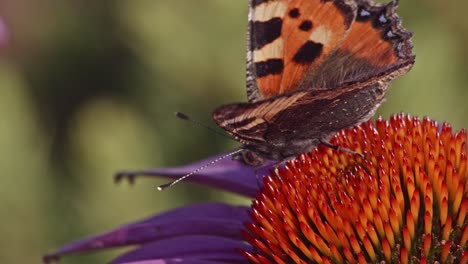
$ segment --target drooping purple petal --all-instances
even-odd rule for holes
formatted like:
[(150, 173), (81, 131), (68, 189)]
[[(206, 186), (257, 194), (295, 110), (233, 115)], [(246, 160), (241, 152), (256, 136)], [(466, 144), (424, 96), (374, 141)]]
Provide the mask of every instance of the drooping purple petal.
[(241, 241), (240, 231), (243, 227), (243, 222), (247, 220), (247, 212), (248, 208), (243, 206), (235, 206), (219, 203), (203, 203), (205, 204), (192, 205), (179, 208), (149, 218), (145, 220), (129, 224), (115, 229), (107, 233), (101, 234), (73, 242), (59, 249), (55, 252), (46, 256), (43, 261), (48, 262), (61, 256), (68, 254), (98, 250), (116, 247), (132, 245), (164, 240), (190, 235), (209, 235)]
[(272, 161), (267, 162), (266, 165), (258, 169), (258, 170), (239, 161), (226, 158), (211, 165), (214, 160), (224, 157), (225, 153), (208, 159), (195, 162), (191, 164), (178, 167), (149, 169), (145, 170), (127, 171), (118, 172), (114, 180), (119, 181), (126, 177), (131, 183), (137, 177), (141, 176), (162, 177), (172, 179), (177, 179), (202, 167), (210, 163), (210, 165), (197, 173), (187, 178), (187, 181), (198, 183), (250, 197), (254, 197), (259, 187), (260, 178), (268, 173), (269, 169), (273, 163)]
[(251, 250), (251, 246), (239, 240), (222, 237), (202, 235), (197, 236), (184, 236), (162, 240), (145, 244), (138, 248), (120, 256), (111, 262), (112, 264), (133, 263), (143, 263), (148, 260), (157, 261), (164, 261), (160, 263), (207, 263), (206, 260), (210, 263), (248, 263), (244, 257), (237, 251), (240, 249)]

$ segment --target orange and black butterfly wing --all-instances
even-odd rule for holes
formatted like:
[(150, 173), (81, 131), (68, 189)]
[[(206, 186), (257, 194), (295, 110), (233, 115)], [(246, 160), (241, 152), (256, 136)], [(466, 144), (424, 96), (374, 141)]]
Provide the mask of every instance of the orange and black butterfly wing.
[(250, 0), (249, 25), (247, 40), (247, 93), (250, 103), (269, 98), (295, 90), (304, 78), (305, 74), (311, 69), (318, 67), (339, 45), (349, 29), (355, 18), (356, 12), (356, 6), (348, 1), (341, 0)]
[(415, 58), (412, 52), (413, 45), (411, 41), (412, 33), (402, 27), (400, 19), (396, 13), (397, 5), (398, 1), (394, 1), (384, 4), (377, 4), (369, 0), (356, 0), (357, 9), (356, 12), (356, 17), (345, 37), (335, 51), (328, 55), (324, 62), (317, 68), (309, 70), (307, 76), (299, 86), (298, 89), (308, 89), (316, 87), (320, 87), (328, 89), (332, 89), (341, 87), (345, 84), (361, 81), (388, 71), (397, 70), (404, 67), (408, 64), (413, 64)]
[(411, 33), (403, 28), (396, 13), (397, 1), (393, 1), (386, 4), (377, 4), (370, 0), (250, 0), (247, 61), (247, 92), (249, 101), (254, 102), (283, 94), (294, 90), (317, 89), (332, 89), (378, 75), (414, 60), (412, 53)]

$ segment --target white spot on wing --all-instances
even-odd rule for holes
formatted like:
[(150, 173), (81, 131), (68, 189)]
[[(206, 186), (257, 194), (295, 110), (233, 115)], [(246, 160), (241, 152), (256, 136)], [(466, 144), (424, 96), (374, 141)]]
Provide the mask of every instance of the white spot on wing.
[(274, 58), (282, 58), (283, 55), (284, 41), (282, 38), (277, 38), (276, 40), (266, 45), (259, 50), (254, 51), (254, 62), (259, 62)]
[(255, 7), (254, 11), (253, 20), (256, 21), (262, 22), (263, 21), (267, 21), (275, 17), (283, 17), (287, 11), (288, 7), (287, 3), (276, 1), (269, 1)]
[(314, 41), (314, 42), (323, 44), (324, 46), (328, 44), (332, 37), (332, 33), (327, 27), (322, 25), (323, 26), (318, 26), (318, 27), (314, 29), (310, 36), (310, 40)]
[(235, 130), (232, 131), (236, 132), (240, 130), (248, 130), (255, 126), (259, 125), (260, 124), (265, 123), (265, 121), (263, 119), (257, 118), (255, 120), (251, 122), (244, 126), (233, 129)]

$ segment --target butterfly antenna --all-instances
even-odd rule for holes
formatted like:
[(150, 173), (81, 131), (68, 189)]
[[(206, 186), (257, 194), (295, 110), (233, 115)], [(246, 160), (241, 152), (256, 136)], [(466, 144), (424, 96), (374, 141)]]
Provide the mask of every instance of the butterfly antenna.
[(212, 132), (218, 135), (222, 136), (231, 140), (235, 141), (234, 139), (227, 135), (222, 133), (215, 129), (205, 124), (191, 118), (185, 114), (180, 112), (175, 112), (176, 117), (190, 122), (194, 124), (202, 127), (207, 129)]
[(222, 160), (238, 153), (244, 150), (242, 148), (235, 151), (226, 154), (211, 161), (191, 172), (173, 181), (166, 184), (161, 185), (156, 188), (160, 191), (161, 191), (173, 186), (179, 182), (199, 172), (216, 163)]

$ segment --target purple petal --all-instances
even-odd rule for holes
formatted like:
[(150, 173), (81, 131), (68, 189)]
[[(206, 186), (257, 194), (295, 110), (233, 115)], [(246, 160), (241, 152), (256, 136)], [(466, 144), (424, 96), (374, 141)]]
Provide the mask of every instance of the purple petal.
[(269, 174), (269, 169), (274, 162), (268, 161), (265, 166), (260, 168), (255, 172), (254, 168), (239, 161), (228, 158), (223, 159), (213, 164), (210, 163), (226, 154), (222, 154), (211, 158), (195, 162), (191, 164), (178, 167), (166, 168), (159, 168), (134, 171), (127, 171), (119, 172), (114, 179), (118, 182), (123, 178), (127, 178), (132, 183), (134, 178), (140, 176), (163, 177), (171, 179), (177, 179), (185, 175), (193, 172), (209, 164), (209, 166), (187, 178), (187, 181), (198, 183), (250, 197), (254, 197), (259, 188), (260, 177)]
[(133, 263), (144, 263), (145, 260), (164, 261), (159, 263), (194, 263), (197, 261), (203, 261), (202, 263), (206, 263), (205, 261), (215, 261), (212, 263), (248, 263), (244, 257), (238, 251), (239, 249), (248, 250), (253, 250), (250, 246), (239, 240), (235, 240), (216, 236), (184, 236), (148, 243), (117, 258), (111, 262), (112, 264)]
[(8, 44), (9, 40), (9, 33), (8, 28), (5, 23), (1, 16), (0, 19), (0, 47), (5, 46)]
[(115, 247), (139, 244), (173, 238), (189, 235), (211, 235), (219, 237), (224, 237), (240, 241), (243, 240), (239, 231), (243, 228), (243, 224), (248, 218), (247, 212), (248, 208), (243, 206), (235, 206), (219, 203), (203, 203), (205, 204), (192, 205), (179, 208), (149, 218), (144, 220), (123, 226), (106, 233), (76, 241), (62, 247), (55, 252), (44, 257), (44, 262), (49, 262), (61, 256), (68, 254), (98, 250)]

